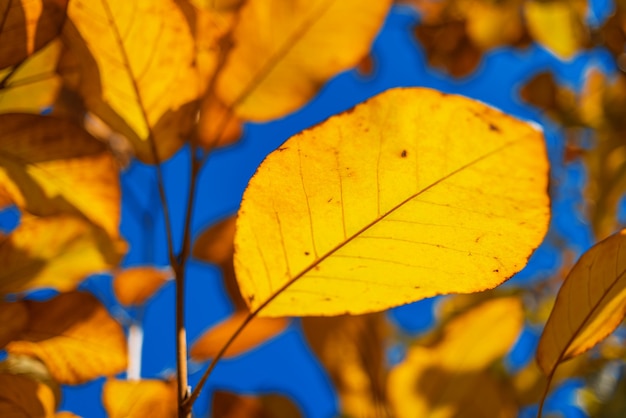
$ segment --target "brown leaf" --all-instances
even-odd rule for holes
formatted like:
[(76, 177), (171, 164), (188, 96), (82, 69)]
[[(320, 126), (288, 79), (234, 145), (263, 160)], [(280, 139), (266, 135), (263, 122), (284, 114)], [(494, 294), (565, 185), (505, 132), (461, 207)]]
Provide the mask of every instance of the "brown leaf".
[(54, 416), (55, 406), (55, 399), (53, 391), (46, 385), (23, 375), (15, 375), (3, 372), (0, 372), (0, 416), (5, 417), (17, 418), (50, 417)]
[(213, 394), (212, 407), (212, 418), (301, 418), (302, 414), (297, 406), (288, 398), (282, 395), (277, 394), (273, 394), (257, 396), (244, 396), (222, 391), (218, 391)]
[(119, 302), (123, 305), (141, 305), (151, 297), (168, 281), (173, 279), (171, 269), (159, 269), (147, 266), (148, 267), (133, 267), (125, 269), (115, 275), (113, 282), (113, 290)]
[(81, 214), (100, 226), (113, 238), (119, 237), (120, 207), (121, 193), (119, 183), (119, 173), (113, 157), (104, 144), (94, 138), (79, 126), (67, 119), (24, 114), (0, 114), (0, 124), (3, 128), (0, 134), (0, 182), (7, 188), (17, 206), (35, 215), (43, 216), (64, 213)]
[(118, 263), (126, 249), (126, 244), (120, 241), (111, 242), (110, 238), (100, 229), (82, 219), (64, 215), (40, 218), (22, 214), (21, 221), (17, 228), (7, 236), (0, 235), (0, 263), (3, 267), (0, 271), (0, 294), (22, 292), (34, 289), (49, 287), (62, 291), (74, 289), (78, 283), (90, 274), (110, 268)]
[(339, 393), (342, 413), (348, 416), (367, 418), (372, 417), (389, 416), (386, 394), (385, 343), (387, 328), (384, 315), (378, 313), (356, 316), (320, 317), (302, 317), (302, 328), (309, 344), (330, 375)]
[(22, 332), (26, 328), (28, 321), (28, 312), (25, 306), (22, 302), (5, 302), (0, 304), (0, 348), (5, 346)]
[[(231, 316), (208, 330), (194, 342), (190, 350), (190, 355), (192, 359), (199, 362), (208, 360), (214, 358), (234, 333), (237, 328), (241, 325), (248, 315), (248, 311), (237, 311)], [(225, 352), (224, 358), (234, 357), (250, 350), (256, 347), (279, 334), (288, 326), (289, 322), (288, 318), (266, 318), (254, 317)]]
[(127, 361), (125, 336), (121, 327), (109, 314), (105, 307), (91, 294), (80, 292), (67, 292), (45, 302), (23, 301), (29, 313), (28, 325), (18, 338), (7, 345), (6, 349), (8, 353), (35, 356), (45, 363), (54, 379), (63, 384), (79, 384), (103, 375), (113, 375), (124, 370)]
[(109, 418), (142, 418), (146, 417), (155, 418), (175, 418), (178, 416), (177, 412), (177, 400), (176, 385), (172, 383), (159, 380), (147, 380), (134, 381), (114, 380), (110, 379), (104, 385), (102, 391), (102, 396), (104, 407), (108, 414)]
[(0, 15), (2, 19), (0, 26), (0, 69), (18, 64), (32, 54), (45, 46), (60, 33), (63, 24), (65, 20), (68, 0), (5, 0), (0, 3)]

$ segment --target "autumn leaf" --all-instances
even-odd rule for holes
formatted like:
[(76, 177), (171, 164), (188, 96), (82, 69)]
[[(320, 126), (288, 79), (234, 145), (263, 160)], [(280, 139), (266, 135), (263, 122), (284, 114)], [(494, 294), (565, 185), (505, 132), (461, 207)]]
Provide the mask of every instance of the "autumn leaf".
[(41, 216), (65, 213), (81, 214), (104, 229), (113, 238), (119, 238), (120, 206), (120, 197), (119, 173), (113, 157), (104, 144), (94, 138), (77, 125), (66, 119), (24, 114), (0, 114), (0, 123), (3, 127), (0, 137), (0, 181), (10, 192), (13, 200), (17, 206), (33, 214)]
[(143, 161), (154, 162), (149, 140), (150, 132), (156, 142), (160, 159), (167, 159), (182, 146), (192, 127), (197, 110), (197, 101), (204, 92), (209, 75), (213, 71), (216, 60), (216, 44), (211, 44), (196, 48), (196, 40), (183, 12), (174, 0), (128, 2), (123, 0), (106, 0), (94, 1), (76, 0), (69, 3), (68, 15), (71, 21), (64, 29), (64, 38), (75, 55), (79, 74), (71, 72), (64, 73), (65, 79), (73, 79), (89, 110), (133, 142), (137, 157)]
[(28, 311), (22, 303), (16, 303), (4, 302), (0, 304), (0, 348), (4, 347), (9, 342), (17, 336), (26, 328), (28, 321)]
[(17, 67), (11, 67), (0, 71), (0, 113), (18, 112), (39, 113), (46, 107), (51, 106), (54, 102), (61, 84), (60, 77), (54, 72), (60, 56), (61, 46), (61, 40), (55, 40), (34, 54)]
[[(239, 327), (246, 319), (248, 315), (248, 311), (237, 311), (226, 319), (208, 330), (199, 337), (193, 344), (190, 350), (190, 355), (193, 360), (200, 362), (215, 358), (222, 348)], [(227, 349), (223, 357), (226, 358), (237, 356), (255, 348), (273, 338), (285, 330), (289, 323), (288, 319), (284, 318), (263, 318), (255, 317), (248, 324), (241, 333)]]
[(298, 407), (288, 398), (284, 396), (276, 394), (270, 394), (258, 396), (245, 396), (222, 391), (218, 391), (214, 393), (212, 403), (212, 417), (217, 418), (301, 418), (302, 415)]
[(388, 91), (349, 111), (291, 138), (263, 162), (245, 191), (237, 222), (235, 267), (241, 291), (250, 308), (265, 316), (354, 314), (381, 310), (439, 294), (472, 292), (493, 288), (520, 270), (545, 234), (549, 216), (547, 189), (547, 162), (542, 134), (528, 125), (480, 103), (459, 96), (445, 95), (428, 89), (414, 88)]
[(23, 375), (15, 375), (4, 372), (0, 372), (0, 416), (15, 418), (53, 417), (55, 409), (55, 399), (53, 391), (45, 384), (29, 378)]
[(159, 380), (151, 380), (147, 379), (138, 381), (130, 381), (110, 379), (103, 385), (102, 396), (104, 407), (108, 414), (109, 418), (141, 418), (145, 417), (156, 418), (175, 418), (178, 416), (177, 412), (177, 397), (175, 384)]
[(493, 375), (487, 372), (487, 367), (505, 355), (511, 348), (523, 326), (523, 310), (519, 298), (509, 297), (489, 300), (454, 318), (445, 326), (441, 339), (431, 346), (425, 347), (417, 345), (410, 348), (404, 361), (390, 371), (388, 386), (388, 396), (396, 418), (424, 416), (443, 418), (460, 416), (516, 417), (517, 409), (512, 397)]
[(277, 118), (295, 110), (308, 101), (329, 78), (356, 65), (369, 51), (370, 46), (385, 18), (391, 2), (384, 0), (364, 3), (356, 0), (316, 0), (312, 1), (272, 0), (250, 0), (243, 4), (233, 36), (234, 46), (220, 74), (216, 88), (217, 95), (228, 108), (232, 109), (237, 117), (246, 120), (262, 121)]
[(320, 317), (302, 317), (302, 328), (310, 347), (321, 361), (336, 387), (340, 398), (341, 412), (346, 416), (363, 418), (370, 417), (390, 416), (386, 396), (386, 388), (387, 374), (385, 366), (385, 343), (388, 332), (383, 313), (354, 316)]
[(80, 384), (103, 375), (112, 375), (123, 371), (126, 366), (126, 342), (124, 333), (121, 327), (109, 314), (104, 306), (91, 294), (80, 292), (67, 292), (45, 302), (29, 301), (23, 302), (29, 314), (28, 324), (19, 337), (8, 344), (6, 348), (7, 352), (16, 355), (27, 355), (39, 358), (48, 368), (52, 377), (61, 384)]
[(3, 0), (0, 4), (0, 51), (0, 69), (19, 64), (29, 56), (46, 45), (59, 34), (66, 17), (67, 0)]
[(130, 306), (131, 305), (142, 305), (160, 289), (165, 283), (173, 278), (172, 273), (170, 269), (159, 269), (147, 266), (148, 267), (133, 267), (125, 269), (114, 276), (113, 283), (113, 289), (117, 299), (122, 305)]
[(555, 305), (543, 331), (537, 350), (537, 361), (546, 375), (551, 376), (559, 364), (590, 349), (609, 335), (622, 321), (626, 313), (626, 254), (620, 249), (626, 241), (626, 230), (622, 230), (597, 244), (582, 255), (565, 280), (557, 296)]

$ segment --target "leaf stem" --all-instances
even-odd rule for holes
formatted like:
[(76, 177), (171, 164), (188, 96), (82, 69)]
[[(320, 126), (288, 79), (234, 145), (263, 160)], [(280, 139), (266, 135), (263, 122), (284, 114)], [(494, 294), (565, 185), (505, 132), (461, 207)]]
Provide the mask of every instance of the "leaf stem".
[(546, 386), (542, 395), (538, 410), (537, 417), (537, 418), (541, 418), (542, 416), (544, 404), (549, 392), (550, 386), (557, 368), (556, 365), (552, 370), (547, 378)]

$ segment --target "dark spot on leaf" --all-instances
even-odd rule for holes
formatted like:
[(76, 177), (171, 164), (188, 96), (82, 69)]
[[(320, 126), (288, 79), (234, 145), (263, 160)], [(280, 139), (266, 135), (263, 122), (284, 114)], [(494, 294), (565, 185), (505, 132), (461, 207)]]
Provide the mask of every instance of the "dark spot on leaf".
[(308, 256), (310, 253), (306, 251), (304, 253), (305, 256)]
[(499, 269), (494, 269), (493, 272), (499, 272)]
[(404, 149), (401, 153), (401, 157), (404, 158), (408, 157), (407, 156), (407, 151), (405, 150)]
[(414, 289), (419, 289), (422, 287), (418, 286), (414, 286)]
[(501, 129), (499, 127), (492, 123), (489, 123), (489, 129), (492, 131), (501, 132)]
[(332, 197), (328, 199), (327, 203), (329, 203), (334, 199)]
[(315, 271), (319, 271), (320, 270), (320, 266), (318, 265), (317, 264), (314, 268)]
[(325, 297), (324, 300), (327, 301), (331, 301), (331, 298), (327, 297)]
[(254, 295), (250, 295), (249, 297), (248, 295), (248, 299), (249, 303), (253, 303), (253, 302), (255, 298), (255, 296)]
[(277, 149), (279, 150), (277, 151), (281, 152), (289, 148), (287, 147), (281, 147)]

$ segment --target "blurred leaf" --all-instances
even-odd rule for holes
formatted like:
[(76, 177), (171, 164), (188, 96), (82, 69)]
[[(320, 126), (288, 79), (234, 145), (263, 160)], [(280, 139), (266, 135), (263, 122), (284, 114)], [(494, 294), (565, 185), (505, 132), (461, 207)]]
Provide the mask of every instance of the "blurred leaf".
[(564, 59), (571, 59), (581, 48), (586, 47), (589, 41), (585, 21), (587, 13), (587, 0), (529, 0), (524, 3), (524, 14), (529, 32), (534, 40), (547, 48), (558, 57)]
[(53, 417), (55, 409), (55, 400), (53, 391), (46, 385), (30, 378), (24, 375), (14, 375), (4, 372), (0, 372), (0, 416), (14, 418)]
[(234, 243), (236, 216), (232, 215), (218, 222), (201, 232), (199, 236), (195, 240), (192, 251), (192, 255), (200, 260), (220, 265), (226, 262), (232, 262), (232, 258), (234, 253)]
[[(248, 311), (237, 311), (228, 318), (211, 328), (200, 336), (193, 344), (190, 350), (190, 355), (193, 360), (200, 362), (215, 358), (218, 353), (234, 333), (238, 327), (242, 324), (248, 315)], [(290, 322), (285, 318), (264, 318), (254, 317), (225, 352), (224, 358), (234, 357), (255, 348), (284, 331)]]
[(298, 407), (288, 398), (282, 395), (273, 394), (258, 396), (243, 396), (221, 391), (218, 391), (213, 394), (212, 409), (212, 418), (301, 418), (302, 415)]
[(360, 418), (390, 416), (386, 398), (385, 340), (388, 332), (384, 315), (379, 313), (365, 315), (329, 317), (306, 317), (302, 319), (302, 327), (310, 347), (321, 361), (332, 379), (339, 393), (341, 412), (347, 416)]
[(29, 313), (29, 324), (17, 339), (8, 344), (6, 348), (8, 353), (35, 356), (45, 363), (54, 379), (63, 384), (79, 384), (104, 375), (111, 375), (122, 372), (126, 366), (126, 342), (124, 333), (120, 325), (112, 319), (105, 307), (91, 294), (79, 292), (70, 292), (61, 294), (50, 300), (44, 302), (28, 301), (23, 302)]
[(114, 380), (110, 379), (103, 385), (102, 395), (104, 407), (108, 414), (108, 418), (142, 418), (146, 417), (155, 418), (178, 418), (177, 403), (176, 385), (172, 383), (158, 380), (147, 380), (134, 381)]
[(443, 293), (466, 293), (493, 288), (520, 270), (544, 236), (549, 216), (547, 189), (547, 162), (542, 135), (528, 125), (480, 103), (459, 96), (445, 95), (428, 89), (414, 88), (388, 91), (349, 111), (291, 138), (263, 162), (245, 191), (237, 222), (235, 268), (242, 295), (253, 311), (272, 300), (259, 314), (264, 316), (353, 314), (377, 311)]
[(62, 395), (60, 385), (52, 377), (49, 371), (44, 363), (38, 359), (30, 356), (15, 355), (9, 354), (0, 364), (0, 373), (27, 377), (32, 380), (45, 385), (50, 389), (54, 397), (53, 410), (54, 406), (60, 404)]
[(234, 143), (239, 140), (242, 134), (242, 121), (236, 117), (231, 115), (229, 109), (215, 96), (211, 94), (205, 96), (201, 104), (200, 117), (198, 123), (198, 136), (199, 144), (207, 149), (223, 147)]
[(65, 20), (68, 0), (0, 0), (0, 13), (2, 17), (0, 25), (0, 69), (16, 65), (46, 45), (59, 34)]
[(0, 348), (2, 348), (22, 332), (26, 328), (28, 321), (28, 312), (23, 303), (0, 302)]
[(510, 392), (496, 377), (487, 370), (489, 366), (508, 352), (516, 340), (523, 325), (523, 310), (519, 298), (509, 297), (489, 300), (456, 317), (445, 326), (442, 337), (437, 343), (428, 347), (416, 346), (411, 347), (404, 361), (391, 370), (388, 384), (389, 389), (388, 396), (397, 418), (422, 416), (437, 417), (516, 417), (517, 408)]
[(170, 269), (159, 269), (147, 266), (145, 267), (135, 267), (127, 268), (116, 274), (113, 280), (113, 289), (117, 299), (122, 305), (130, 306), (131, 305), (142, 305), (151, 297), (168, 281), (173, 279), (173, 275)]
[(555, 305), (543, 331), (537, 350), (537, 361), (546, 375), (551, 376), (559, 364), (590, 349), (610, 334), (620, 324), (626, 313), (626, 253), (620, 249), (626, 241), (626, 229), (600, 242), (584, 253), (567, 277), (558, 293)]
[(67, 411), (60, 411), (62, 412), (57, 412), (54, 416), (54, 418), (81, 418), (81, 417), (71, 412)]
[(167, 159), (181, 147), (191, 130), (197, 111), (197, 100), (204, 92), (209, 75), (213, 71), (217, 49), (214, 44), (206, 45), (197, 45), (185, 15), (174, 0), (144, 0), (136, 2), (129, 2), (122, 0), (104, 0), (96, 2), (81, 0), (73, 0), (67, 12), (72, 22), (64, 28), (64, 37), (75, 56), (73, 60), (79, 65), (79, 73), (64, 72), (65, 79), (73, 79), (75, 86), (81, 93), (89, 110), (133, 142), (138, 159), (154, 163), (148, 138), (151, 130), (157, 145), (160, 159)]
[(39, 113), (46, 107), (51, 106), (54, 102), (60, 86), (60, 78), (55, 72), (61, 49), (61, 40), (55, 40), (34, 54), (16, 68), (12, 67), (0, 71), (0, 113), (16, 112)]
[(25, 114), (0, 114), (0, 124), (3, 128), (0, 134), (0, 180), (11, 194), (13, 200), (17, 206), (33, 214), (41, 216), (66, 213), (83, 215), (96, 224), (100, 226), (113, 238), (119, 238), (119, 231), (121, 195), (119, 181), (119, 173), (113, 157), (104, 144), (91, 136), (83, 129), (67, 119)]
[(117, 264), (126, 248), (125, 244), (120, 241), (112, 243), (107, 235), (100, 229), (81, 219), (69, 216), (58, 216), (38, 218), (22, 214), (19, 226), (9, 236), (0, 234), (0, 262), (3, 267), (0, 271), (0, 295), (48, 287), (61, 291), (73, 290), (87, 275), (111, 268)]
[(380, 0), (366, 3), (356, 0), (249, 0), (243, 5), (233, 36), (234, 46), (219, 77), (216, 93), (228, 108), (232, 109), (237, 117), (247, 120), (262, 121), (277, 118), (294, 111), (308, 101), (328, 79), (340, 72), (355, 66), (369, 51), (372, 42), (385, 18), (391, 2), (387, 0)]

